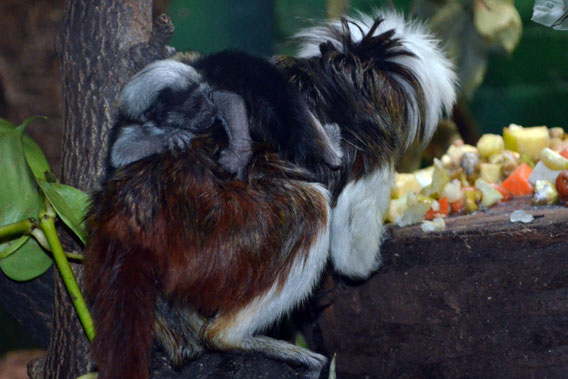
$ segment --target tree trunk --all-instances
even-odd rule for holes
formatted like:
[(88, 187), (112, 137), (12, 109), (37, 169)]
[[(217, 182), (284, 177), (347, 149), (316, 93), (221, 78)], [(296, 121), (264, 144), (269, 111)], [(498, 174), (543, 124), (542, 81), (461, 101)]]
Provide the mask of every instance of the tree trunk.
[[(151, 0), (111, 0), (94, 2), (89, 0), (67, 0), (65, 14), (57, 46), (62, 84), (64, 111), (64, 133), (62, 157), (62, 182), (91, 192), (102, 179), (107, 151), (107, 136), (112, 123), (112, 111), (122, 85), (132, 74), (151, 61), (162, 58), (168, 53), (164, 45), (174, 31), (168, 18), (160, 17), (152, 34), (151, 20), (152, 4)], [(79, 323), (69, 297), (59, 275), (55, 275), (54, 314), (52, 334), (44, 367), (40, 367), (44, 361), (38, 361), (31, 370), (35, 376), (54, 378), (74, 378), (89, 372), (93, 367), (88, 354), (89, 343)], [(83, 267), (74, 264), (73, 269), (80, 283)], [(71, 247), (74, 243), (69, 237), (63, 239), (64, 246)]]

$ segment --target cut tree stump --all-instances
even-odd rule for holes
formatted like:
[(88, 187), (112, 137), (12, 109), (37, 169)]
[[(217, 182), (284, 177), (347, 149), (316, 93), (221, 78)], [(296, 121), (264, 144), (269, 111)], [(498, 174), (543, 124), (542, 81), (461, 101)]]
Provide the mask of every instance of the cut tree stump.
[[(338, 277), (329, 277), (322, 286), (326, 293), (319, 301), (322, 310), (316, 321), (314, 344), (329, 356), (337, 353), (337, 378), (500, 377), (504, 378), (568, 377), (568, 207), (532, 207), (527, 198), (518, 198), (510, 202), (497, 205), (487, 212), (448, 218), (445, 231), (423, 233), (418, 225), (402, 228), (390, 225), (382, 251), (384, 262), (381, 269), (367, 281), (354, 283)], [(522, 208), (536, 218), (530, 224), (511, 223), (509, 217), (512, 210)]]

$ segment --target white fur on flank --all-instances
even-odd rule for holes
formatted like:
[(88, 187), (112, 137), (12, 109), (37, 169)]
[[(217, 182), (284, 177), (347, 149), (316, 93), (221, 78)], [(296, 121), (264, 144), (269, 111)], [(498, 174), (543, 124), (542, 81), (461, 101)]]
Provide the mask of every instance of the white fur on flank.
[(174, 90), (182, 90), (188, 87), (191, 83), (195, 83), (201, 80), (201, 77), (193, 67), (178, 61), (171, 59), (167, 59), (154, 62), (149, 65), (133, 76), (121, 92), (119, 100), (119, 108), (127, 116), (138, 120), (145, 121), (142, 116), (143, 112), (155, 101), (160, 91), (166, 88), (170, 88)]
[[(310, 377), (318, 378), (320, 370), (327, 360), (324, 356), (286, 342), (262, 336), (255, 336), (255, 334), (261, 332), (290, 311), (311, 295), (326, 265), (329, 254), (329, 246), (331, 209), (327, 206), (325, 224), (314, 238), (311, 246), (305, 246), (308, 250), (307, 255), (303, 252), (298, 252), (282, 287), (279, 287), (280, 278), (275, 278), (274, 283), (270, 289), (233, 315), (219, 314), (209, 326), (216, 330), (215, 322), (221, 323), (222, 328), (212, 342), (221, 348), (237, 348), (256, 351), (269, 356), (289, 361), (301, 362), (312, 369)], [(313, 183), (311, 186), (325, 196), (327, 205), (329, 203), (329, 192), (320, 185)]]
[[(409, 51), (415, 56), (396, 56), (388, 59), (409, 69), (417, 79), (424, 94), (424, 112), (423, 116), (424, 126), (424, 142), (429, 141), (434, 132), (443, 111), (450, 112), (455, 101), (456, 76), (453, 70), (453, 65), (444, 55), (437, 40), (430, 34), (422, 23), (405, 20), (402, 14), (387, 10), (377, 10), (371, 16), (359, 13), (354, 17), (347, 17), (350, 34), (354, 42), (358, 42), (370, 29), (377, 18), (382, 18), (383, 21), (374, 32), (375, 36), (392, 30), (396, 31), (393, 37), (398, 39), (402, 45), (402, 49)], [(319, 45), (323, 42), (330, 41), (339, 51), (343, 50), (342, 41), (337, 39), (333, 31), (343, 31), (343, 26), (339, 20), (333, 20), (322, 26), (315, 27), (299, 33), (296, 37), (304, 41), (298, 55), (307, 58), (320, 55)], [(408, 116), (409, 120), (409, 137), (406, 143), (406, 148), (417, 138), (421, 120), (416, 91), (402, 77), (394, 75), (407, 93), (406, 97), (410, 103)], [(401, 46), (394, 49), (400, 50)]]
[(358, 180), (348, 183), (339, 196), (336, 206), (333, 210), (331, 228), (331, 257), (337, 272), (355, 278), (367, 278), (382, 262), (380, 251), (380, 246), (382, 241), (384, 229), (382, 218), (388, 208), (394, 174), (394, 168), (386, 166)]
[[(313, 288), (317, 283), (326, 264), (329, 252), (330, 225), (331, 211), (328, 205), (326, 207), (327, 220), (317, 236), (314, 236), (315, 242), (310, 246), (305, 261), (303, 252), (298, 253), (287, 276), (284, 286), (280, 289), (278, 283), (280, 279), (275, 279), (273, 286), (265, 295), (260, 296), (240, 311), (233, 323), (238, 327), (228, 331), (237, 340), (263, 330), (303, 301), (312, 293)], [(326, 204), (329, 203), (329, 193), (321, 184), (311, 183), (310, 186), (323, 194), (326, 199)], [(229, 340), (233, 338), (226, 336)]]

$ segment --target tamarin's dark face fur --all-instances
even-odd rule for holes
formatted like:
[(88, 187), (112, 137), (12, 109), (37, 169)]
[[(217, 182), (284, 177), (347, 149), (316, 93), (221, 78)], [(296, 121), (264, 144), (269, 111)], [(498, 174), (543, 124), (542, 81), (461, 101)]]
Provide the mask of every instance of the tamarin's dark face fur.
[(86, 255), (85, 284), (92, 306), (98, 335), (92, 346), (101, 379), (116, 377), (147, 378), (152, 339), (157, 341), (177, 365), (199, 354), (205, 348), (261, 352), (270, 357), (306, 365), (315, 379), (327, 358), (310, 351), (257, 334), (310, 295), (329, 257), (339, 273), (363, 279), (381, 264), (380, 245), (383, 233), (382, 215), (387, 209), (396, 161), (415, 139), (425, 141), (431, 137), (442, 111), (449, 111), (455, 99), (455, 74), (437, 44), (421, 24), (405, 21), (398, 13), (378, 12), (372, 17), (362, 15), (329, 22), (300, 34), (301, 50), (297, 57), (275, 57), (271, 62), (235, 51), (155, 62), (135, 76), (122, 92), (110, 159), (112, 169), (103, 190), (94, 195), (88, 217), (89, 239)]

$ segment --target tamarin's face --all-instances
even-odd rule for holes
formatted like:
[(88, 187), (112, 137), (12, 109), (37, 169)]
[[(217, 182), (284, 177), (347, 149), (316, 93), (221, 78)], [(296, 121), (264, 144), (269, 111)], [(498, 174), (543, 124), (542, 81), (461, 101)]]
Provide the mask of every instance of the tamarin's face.
[(170, 127), (195, 132), (199, 132), (210, 127), (218, 118), (218, 114), (219, 110), (213, 99), (213, 91), (208, 84), (200, 83), (195, 83), (188, 89), (181, 91), (169, 88), (163, 90), (157, 97), (153, 105), (144, 114), (147, 119), (152, 120), (162, 127)]
[(182, 103), (180, 115), (181, 113), (186, 120), (186, 124), (189, 129), (193, 131), (198, 131), (210, 127), (216, 119), (218, 114), (218, 109), (213, 100), (213, 92), (207, 85), (200, 85), (195, 91), (191, 92), (190, 96)]

